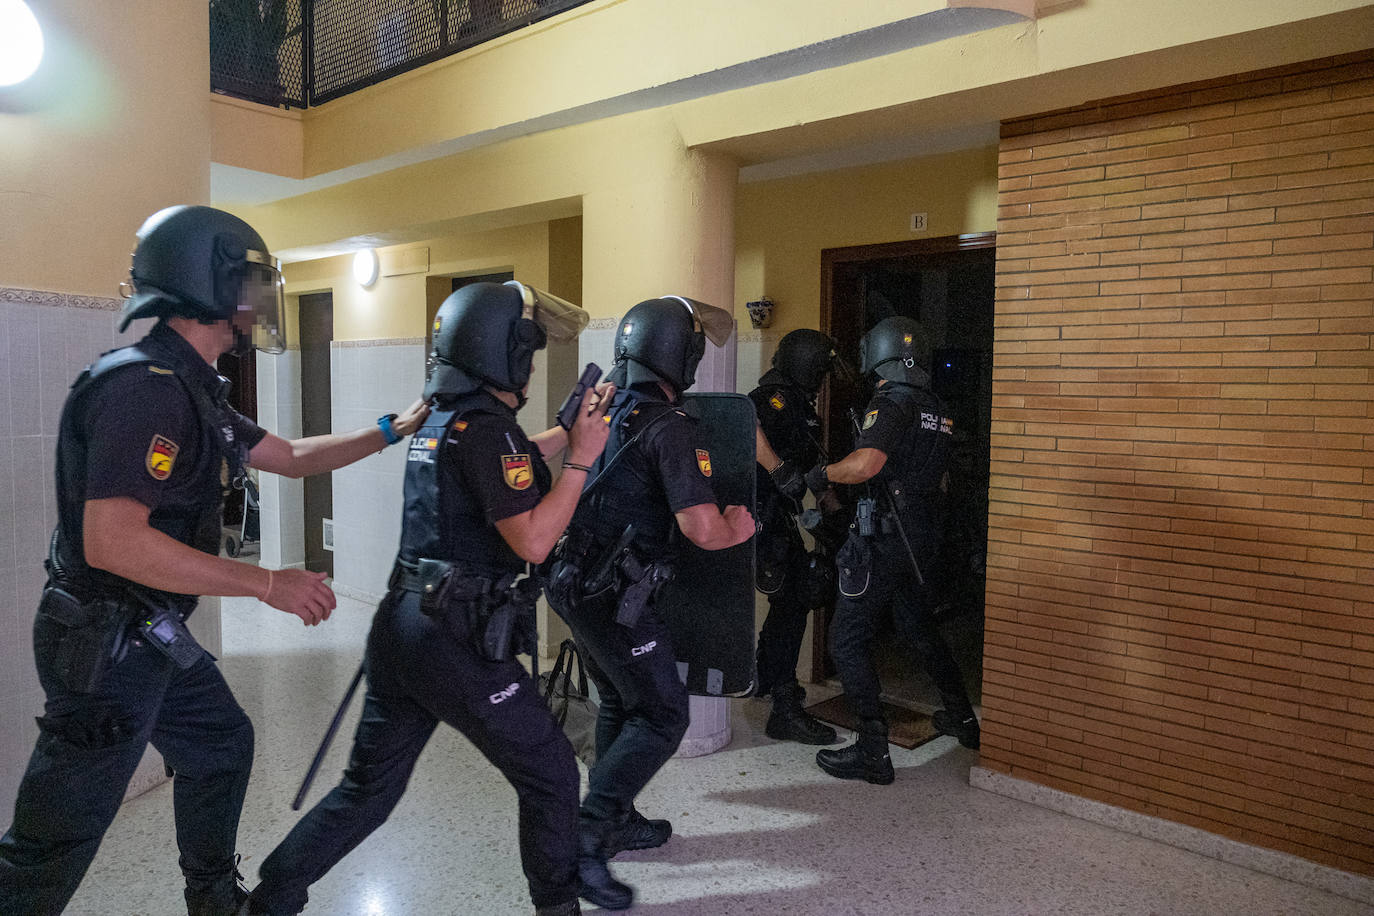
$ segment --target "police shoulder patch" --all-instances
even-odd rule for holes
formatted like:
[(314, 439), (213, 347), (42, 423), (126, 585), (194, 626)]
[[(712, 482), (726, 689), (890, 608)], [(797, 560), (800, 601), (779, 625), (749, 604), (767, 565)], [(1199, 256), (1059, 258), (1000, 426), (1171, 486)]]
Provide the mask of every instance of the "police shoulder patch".
[(776, 410), (782, 410), (785, 406), (785, 401), (781, 393), (774, 393), (769, 399), (769, 404)]
[(866, 413), (862, 425), (862, 429), (866, 430), (873, 426), (876, 421), (878, 414), (878, 410), (875, 409)]
[(161, 435), (153, 435), (145, 459), (147, 472), (156, 480), (166, 480), (171, 474), (179, 449), (179, 445), (166, 437)]
[(696, 449), (695, 453), (698, 466), (703, 476), (710, 478), (712, 475), (711, 458), (707, 449)]
[(509, 488), (519, 491), (527, 490), (533, 483), (531, 460), (529, 454), (509, 454), (500, 456), (504, 480)]
[(461, 432), (465, 431), (469, 427), (469, 422), (464, 420), (458, 420), (454, 422), (453, 427), (456, 431)]

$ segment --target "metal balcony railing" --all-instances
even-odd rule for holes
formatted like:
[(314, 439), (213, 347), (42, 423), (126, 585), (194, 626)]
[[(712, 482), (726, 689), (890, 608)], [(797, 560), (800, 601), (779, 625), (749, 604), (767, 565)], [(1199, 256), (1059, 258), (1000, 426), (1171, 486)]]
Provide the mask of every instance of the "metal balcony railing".
[(583, 4), (590, 0), (209, 0), (212, 91), (274, 106), (307, 107), (334, 99)]

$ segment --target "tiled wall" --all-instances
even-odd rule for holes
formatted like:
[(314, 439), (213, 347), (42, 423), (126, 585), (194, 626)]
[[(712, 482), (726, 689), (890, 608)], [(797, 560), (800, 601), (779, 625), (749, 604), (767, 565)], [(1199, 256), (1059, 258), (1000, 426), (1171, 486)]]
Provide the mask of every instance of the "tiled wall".
[(993, 426), (982, 763), (992, 770), (1361, 874), (1374, 874), (1374, 382), (1374, 55), (1365, 55), (1107, 102), (1005, 125), (1001, 147)]
[[(303, 515), (304, 481), (271, 474), (259, 474), (258, 478), (261, 522), (260, 562), (264, 567), (272, 569), (303, 567), (305, 559), (304, 531), (299, 522)], [(302, 432), (300, 377), (300, 350), (290, 349), (278, 355), (257, 353), (256, 371), (258, 422), (263, 428), (286, 439), (298, 438)]]
[[(42, 713), (43, 695), (37, 681), (32, 654), (31, 631), (36, 604), (45, 579), (42, 563), (55, 522), (54, 465), (58, 419), (69, 388), (81, 369), (106, 350), (133, 342), (145, 333), (149, 322), (140, 322), (121, 335), (115, 331), (117, 301), (13, 289), (0, 289), (0, 821), (9, 822), (14, 796), (38, 732), (33, 718)], [(218, 646), (217, 608), (204, 609), (199, 627), (213, 626), (198, 634), (216, 650)], [(146, 759), (133, 783), (134, 790), (146, 789), (161, 771), (155, 759)]]
[[(335, 583), (356, 594), (382, 596), (399, 544), (406, 450), (396, 445), (333, 473), (334, 563)], [(424, 385), (424, 340), (391, 340), (335, 342), (331, 345), (332, 423), (334, 431), (347, 431), (374, 424), (379, 415), (399, 410), (419, 397)]]

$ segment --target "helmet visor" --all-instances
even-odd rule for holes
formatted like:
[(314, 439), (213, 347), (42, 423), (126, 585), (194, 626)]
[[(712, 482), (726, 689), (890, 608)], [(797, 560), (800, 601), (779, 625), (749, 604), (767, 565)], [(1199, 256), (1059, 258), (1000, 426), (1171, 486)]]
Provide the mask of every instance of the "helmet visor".
[[(253, 347), (266, 353), (277, 354), (283, 352), (287, 345), (285, 315), (284, 283), (276, 260), (264, 253), (250, 250), (246, 253), (236, 309), (235, 323), (249, 335)], [(251, 317), (251, 330), (246, 326)]]
[(695, 324), (716, 347), (723, 347), (734, 331), (734, 318), (730, 312), (687, 297), (673, 295), (661, 297), (667, 299), (674, 299), (682, 302), (693, 317)]
[(590, 321), (590, 316), (586, 311), (574, 304), (552, 294), (532, 287), (514, 280), (502, 284), (517, 289), (521, 294), (526, 314), (540, 326), (548, 337), (556, 341), (570, 341), (576, 339)]

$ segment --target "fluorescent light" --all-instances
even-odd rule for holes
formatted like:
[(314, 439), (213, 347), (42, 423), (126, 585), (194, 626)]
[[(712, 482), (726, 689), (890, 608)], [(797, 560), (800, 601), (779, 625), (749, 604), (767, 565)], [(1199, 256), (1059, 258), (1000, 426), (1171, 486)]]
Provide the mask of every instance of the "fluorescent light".
[(23, 0), (0, 0), (0, 87), (15, 85), (29, 78), (37, 69), (42, 58), (44, 48), (41, 28), (33, 13)]
[(352, 268), (355, 281), (361, 286), (370, 288), (376, 281), (379, 274), (379, 259), (376, 250), (369, 248), (358, 251), (354, 256)]

